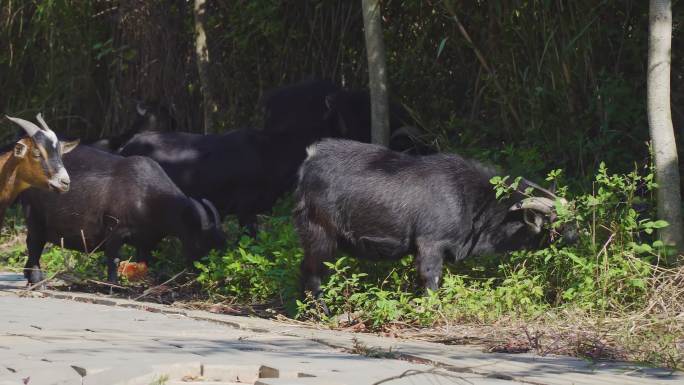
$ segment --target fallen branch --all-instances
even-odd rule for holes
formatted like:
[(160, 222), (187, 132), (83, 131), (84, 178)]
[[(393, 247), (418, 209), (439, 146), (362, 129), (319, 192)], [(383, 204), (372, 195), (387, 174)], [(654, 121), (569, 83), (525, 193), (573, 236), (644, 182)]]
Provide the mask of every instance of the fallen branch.
[(159, 285), (146, 289), (142, 294), (137, 297), (136, 297), (132, 300), (136, 301), (149, 295), (153, 293), (159, 289), (160, 287), (164, 286), (173, 281), (181, 275), (185, 273), (187, 269), (183, 269), (183, 270), (172, 277), (168, 280)]
[(23, 290), (24, 293), (31, 291), (37, 287), (42, 286), (47, 282), (48, 282), (54, 279), (57, 275), (65, 272), (67, 270), (58, 270), (50, 276), (30, 286)]
[(115, 288), (123, 290), (131, 290), (130, 288), (112, 283), (108, 282), (100, 281), (92, 279), (87, 279), (84, 281), (91, 283), (93, 283), (99, 285), (107, 286), (111, 288)]

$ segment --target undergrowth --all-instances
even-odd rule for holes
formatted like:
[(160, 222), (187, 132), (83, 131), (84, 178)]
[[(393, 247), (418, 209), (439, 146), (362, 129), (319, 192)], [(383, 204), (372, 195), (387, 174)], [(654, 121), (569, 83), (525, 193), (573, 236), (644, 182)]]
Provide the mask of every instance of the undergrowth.
[[(239, 235), (237, 225), (231, 221), (224, 224), (235, 242), (224, 252), (214, 252), (196, 263), (196, 280), (212, 302), (228, 302), (232, 304), (265, 304), (298, 319), (323, 323), (333, 327), (363, 326), (363, 330), (381, 331), (406, 326), (435, 328), (456, 324), (490, 325), (507, 320), (538, 325), (548, 322), (550, 328), (577, 327), (584, 322), (590, 330), (610, 330), (599, 337), (572, 342), (573, 353), (591, 358), (628, 358), (678, 368), (682, 365), (681, 347), (684, 331), (671, 306), (678, 306), (684, 290), (682, 272), (674, 268), (669, 252), (655, 236), (655, 231), (667, 224), (654, 219), (653, 191), (655, 187), (651, 170), (647, 167), (624, 174), (611, 174), (602, 163), (593, 181), (591, 193), (570, 197), (565, 186), (556, 192), (570, 201), (567, 206), (557, 205), (559, 219), (551, 226), (552, 242), (542, 249), (514, 252), (504, 256), (484, 256), (446, 264), (440, 289), (422, 294), (411, 255), (396, 262), (368, 262), (345, 256), (326, 264), (331, 274), (324, 283), (322, 300), (329, 312), (325, 312), (319, 301), (300, 297), (299, 268), (302, 252), (290, 215), (292, 202), (289, 198), (279, 203), (270, 216), (261, 218), (259, 236), (255, 239)], [(100, 254), (83, 255), (52, 246), (43, 254), (42, 265), (48, 272), (67, 268), (87, 276), (104, 277), (104, 265)], [(167, 277), (185, 267), (174, 241), (166, 241), (155, 254), (151, 272)], [(568, 245), (554, 230), (562, 224), (574, 224), (578, 230), (578, 242)], [(23, 264), (23, 249), (17, 246), (3, 257), (5, 263), (16, 266)], [(588, 342), (623, 346), (621, 356), (607, 348), (584, 348)], [(562, 173), (557, 169), (549, 174), (548, 181), (562, 184)], [(493, 188), (503, 188), (499, 179), (493, 181)]]

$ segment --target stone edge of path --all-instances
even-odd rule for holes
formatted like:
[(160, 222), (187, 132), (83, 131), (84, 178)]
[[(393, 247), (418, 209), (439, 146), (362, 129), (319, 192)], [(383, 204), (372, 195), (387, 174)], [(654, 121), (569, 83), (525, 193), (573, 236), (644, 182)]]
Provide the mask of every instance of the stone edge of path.
[[(563, 381), (558, 378), (546, 378), (509, 375), (506, 371), (516, 370), (516, 365), (508, 365), (500, 358), (531, 356), (545, 361), (558, 357), (573, 360), (575, 370), (564, 374), (590, 375), (594, 366), (579, 359), (560, 356), (535, 356), (531, 354), (491, 354), (491, 364), (467, 364), (467, 359), (461, 366), (450, 362), (448, 358), (442, 360), (436, 355), (449, 349), (449, 354), (459, 353), (478, 355), (483, 355), (482, 347), (470, 346), (444, 346), (440, 344), (423, 341), (417, 341), (327, 329), (295, 324), (284, 321), (244, 316), (221, 314), (200, 310), (185, 309), (174, 306), (109, 297), (102, 294), (95, 294), (76, 292), (67, 292), (51, 290), (31, 291), (16, 288), (3, 291), (24, 297), (61, 299), (94, 304), (127, 308), (171, 315), (181, 316), (201, 321), (213, 322), (237, 329), (257, 333), (271, 333), (291, 337), (304, 338), (332, 348), (358, 354), (358, 348), (363, 347), (379, 353), (385, 358), (404, 360), (414, 363), (429, 365), (456, 373), (467, 373), (494, 379), (514, 381), (536, 385), (574, 383), (573, 380)], [(617, 368), (624, 370), (623, 363), (607, 363), (604, 368), (613, 369)], [(684, 377), (678, 374), (671, 377), (655, 375), (663, 380), (678, 380)], [(624, 379), (629, 378), (613, 371), (613, 374)], [(632, 371), (636, 365), (625, 364)], [(502, 362), (504, 367), (496, 369)], [(650, 370), (649, 367), (636, 370)], [(621, 383), (617, 377), (614, 383)]]

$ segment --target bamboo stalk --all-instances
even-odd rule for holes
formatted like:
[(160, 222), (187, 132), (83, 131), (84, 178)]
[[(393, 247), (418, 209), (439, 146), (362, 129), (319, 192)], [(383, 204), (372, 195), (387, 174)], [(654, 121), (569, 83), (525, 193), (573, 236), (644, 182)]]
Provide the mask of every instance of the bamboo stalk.
[(487, 71), (493, 80), (496, 88), (502, 98), (518, 128), (522, 128), (522, 123), (516, 110), (508, 97), (495, 72), (491, 68), (477, 46), (475, 45), (470, 36), (458, 17), (458, 16), (454, 10), (446, 0), (444, 4), (451, 15), (461, 34), (473, 50), (482, 67)]

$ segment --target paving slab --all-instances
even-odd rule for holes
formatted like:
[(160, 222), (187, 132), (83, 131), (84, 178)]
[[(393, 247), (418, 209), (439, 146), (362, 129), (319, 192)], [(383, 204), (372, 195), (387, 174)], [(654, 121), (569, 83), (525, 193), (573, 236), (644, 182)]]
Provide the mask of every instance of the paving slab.
[[(0, 273), (0, 384), (21, 384), (22, 379), (30, 376), (30, 384), (110, 384), (146, 385), (155, 383), (242, 384), (280, 385), (337, 384), (343, 385), (384, 384), (594, 384), (684, 384), (684, 376), (665, 370), (617, 362), (593, 363), (570, 357), (517, 354), (486, 353), (479, 347), (447, 345), (312, 328), (264, 319), (216, 314), (89, 294), (52, 291), (24, 293), (25, 280), (15, 274)], [(395, 359), (372, 358), (346, 353), (353, 350), (355, 344), (391, 354)], [(84, 369), (86, 374), (83, 378), (73, 366)]]

